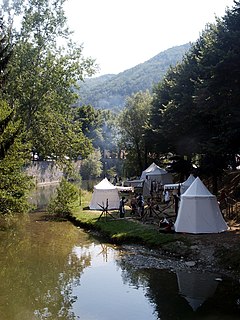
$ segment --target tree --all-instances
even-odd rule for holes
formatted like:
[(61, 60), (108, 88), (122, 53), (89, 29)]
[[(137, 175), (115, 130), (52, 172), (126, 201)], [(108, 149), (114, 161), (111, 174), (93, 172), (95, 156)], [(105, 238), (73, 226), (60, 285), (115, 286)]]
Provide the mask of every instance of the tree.
[(217, 179), (230, 164), (234, 163), (235, 155), (240, 153), (240, 144), (239, 97), (237, 93), (240, 79), (239, 49), (240, 23), (240, 1), (235, 1), (235, 7), (231, 10), (227, 10), (225, 16), (221, 19), (217, 19), (216, 24), (208, 25), (200, 37), (186, 55), (181, 64), (170, 70), (165, 76), (164, 81), (155, 88), (151, 120), (152, 128), (152, 134), (157, 133), (156, 137), (157, 141), (164, 137), (169, 137), (168, 150), (175, 154), (191, 157), (197, 155), (200, 172), (213, 178), (214, 193), (217, 189)]
[(101, 160), (102, 157), (99, 149), (94, 149), (96, 150), (87, 157), (87, 158), (82, 161), (80, 172), (83, 179), (86, 180), (99, 177), (101, 175), (103, 166)]
[(15, 121), (15, 117), (14, 110), (9, 107), (6, 102), (0, 99), (0, 200), (1, 204), (0, 209), (0, 214), (20, 213), (25, 212), (30, 208), (28, 200), (28, 192), (31, 186), (31, 178), (25, 175), (22, 169), (29, 157), (28, 148), (24, 134), (21, 134), (21, 121)]
[[(70, 33), (66, 26), (66, 20), (63, 9), (64, 0), (30, 0), (22, 2), (22, 17), (21, 31), (14, 37), (15, 45), (9, 68), (9, 80), (7, 84), (7, 99), (10, 105), (14, 105), (16, 109), (16, 114), (25, 125), (28, 135), (28, 139), (32, 144), (32, 149), (37, 151), (43, 158), (49, 156), (59, 161), (65, 161), (66, 157), (74, 158), (78, 155), (87, 155), (91, 151), (90, 144), (84, 136), (80, 127), (73, 124), (73, 116), (71, 106), (75, 101), (77, 97), (73, 90), (78, 80), (83, 80), (84, 76), (93, 73), (95, 65), (92, 59), (85, 59), (82, 54), (83, 47), (66, 40), (70, 38)], [(66, 46), (59, 46), (60, 39), (65, 39)]]
[(146, 142), (145, 133), (148, 123), (151, 104), (152, 98), (148, 90), (147, 92), (139, 92), (135, 94), (128, 98), (125, 106), (123, 110), (119, 116), (119, 126), (120, 124), (122, 138), (127, 156), (126, 165), (128, 175), (140, 174), (146, 164), (145, 162), (146, 156), (148, 152), (148, 146)]
[(27, 196), (30, 186), (30, 178), (25, 176), (21, 169), (25, 165), (28, 158), (27, 152), (28, 148), (25, 138), (26, 138), (22, 131), (22, 122), (16, 120), (16, 116), (14, 108), (11, 108), (4, 99), (5, 86), (8, 76), (7, 68), (12, 54), (12, 48), (10, 44), (9, 31), (3, 23), (2, 19), (0, 19), (0, 204), (1, 202), (0, 213), (4, 214), (16, 212), (23, 212), (29, 208)]

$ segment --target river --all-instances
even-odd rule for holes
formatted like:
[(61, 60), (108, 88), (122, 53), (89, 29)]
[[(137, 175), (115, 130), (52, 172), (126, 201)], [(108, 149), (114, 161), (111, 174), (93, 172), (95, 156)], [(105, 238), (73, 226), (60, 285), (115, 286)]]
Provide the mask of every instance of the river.
[(240, 318), (240, 284), (230, 279), (223, 278), (219, 281), (219, 275), (182, 272), (173, 272), (169, 270), (148, 269), (135, 268), (122, 257), (124, 253), (121, 249), (100, 241), (81, 229), (76, 227), (69, 222), (59, 222), (46, 220), (42, 212), (20, 216), (9, 230), (0, 230), (0, 320), (15, 320), (56, 319), (71, 320), (75, 319), (88, 320), (184, 320), (192, 319), (221, 320), (234, 320)]

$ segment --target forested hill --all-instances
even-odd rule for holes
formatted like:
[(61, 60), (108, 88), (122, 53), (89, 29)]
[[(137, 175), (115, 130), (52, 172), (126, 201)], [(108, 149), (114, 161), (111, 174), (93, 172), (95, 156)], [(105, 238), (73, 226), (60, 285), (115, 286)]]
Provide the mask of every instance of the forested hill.
[(118, 74), (109, 74), (94, 78), (86, 79), (85, 83), (81, 83), (79, 92), (80, 98), (78, 105), (82, 105), (91, 104), (94, 108), (105, 109), (122, 108), (124, 105), (126, 97), (139, 91), (144, 91), (147, 89), (151, 90), (154, 84), (158, 83), (163, 77), (170, 66), (174, 66), (177, 62), (182, 60), (183, 55), (187, 52), (191, 45), (190, 43), (173, 47), (162, 52), (145, 62)]

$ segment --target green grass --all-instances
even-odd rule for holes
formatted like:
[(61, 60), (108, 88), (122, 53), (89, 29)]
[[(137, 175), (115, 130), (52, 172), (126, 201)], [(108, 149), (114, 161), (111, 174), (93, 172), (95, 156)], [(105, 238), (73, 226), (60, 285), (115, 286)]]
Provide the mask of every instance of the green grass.
[[(155, 226), (145, 224), (141, 223), (136, 219), (130, 219), (130, 210), (126, 210), (126, 217), (123, 219), (119, 219), (118, 211), (110, 211), (110, 215), (104, 215), (99, 219), (102, 212), (98, 211), (88, 210), (86, 209), (90, 202), (91, 197), (91, 193), (87, 192), (82, 192), (81, 206), (78, 210), (74, 212), (73, 216), (75, 220), (75, 223), (86, 229), (90, 229), (99, 231), (101, 235), (105, 237), (109, 241), (117, 244), (128, 243), (136, 243), (145, 245), (153, 247), (160, 247), (163, 245), (180, 239), (180, 236), (175, 234), (163, 234), (159, 232)], [(185, 241), (183, 239), (180, 240)]]

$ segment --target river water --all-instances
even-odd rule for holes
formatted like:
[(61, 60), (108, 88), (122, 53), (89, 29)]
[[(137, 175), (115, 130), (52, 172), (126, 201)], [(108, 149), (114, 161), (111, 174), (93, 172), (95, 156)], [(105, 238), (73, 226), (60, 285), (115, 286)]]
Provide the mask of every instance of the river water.
[(222, 282), (216, 280), (221, 276), (214, 274), (201, 274), (152, 269), (139, 269), (135, 268), (122, 258), (122, 249), (100, 241), (94, 238), (83, 230), (74, 226), (69, 222), (59, 222), (46, 220), (42, 213), (32, 213), (20, 217), (10, 229), (0, 231), (0, 320), (70, 319), (95, 320), (184, 320), (192, 319), (221, 320), (231, 320), (240, 319), (240, 284), (229, 279), (221, 278)]

